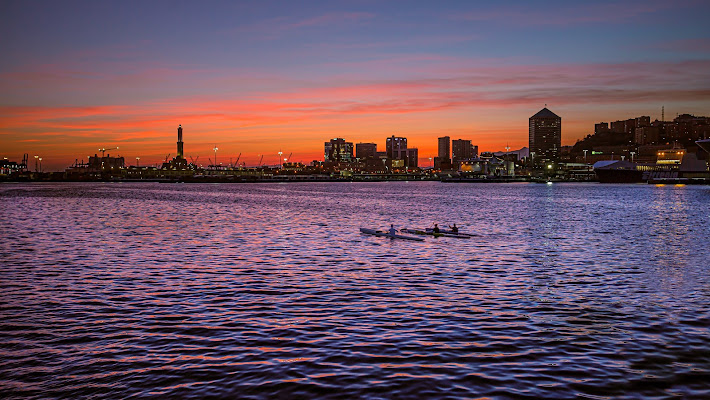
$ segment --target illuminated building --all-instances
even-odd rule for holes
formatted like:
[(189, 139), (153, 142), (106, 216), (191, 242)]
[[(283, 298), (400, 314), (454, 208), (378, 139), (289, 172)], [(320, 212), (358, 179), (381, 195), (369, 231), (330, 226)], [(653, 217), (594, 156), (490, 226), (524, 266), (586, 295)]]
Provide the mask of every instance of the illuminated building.
[[(386, 149), (387, 157), (393, 160), (403, 160), (406, 167), (410, 168), (414, 168), (418, 167), (418, 148), (407, 148), (407, 139), (403, 137), (397, 137), (393, 136), (387, 138), (386, 143)], [(393, 165), (398, 165), (398, 163), (394, 163)]]
[(544, 108), (529, 119), (529, 146), (531, 154), (534, 158), (534, 162), (538, 164), (549, 161), (557, 161), (559, 158), (559, 153), (561, 146), (561, 118), (548, 109)]
[(675, 149), (662, 150), (657, 153), (657, 164), (662, 165), (680, 165), (683, 159), (684, 154), (686, 154), (686, 150), (684, 149), (673, 148)]
[(353, 162), (353, 142), (347, 142), (342, 138), (334, 138), (324, 144), (324, 160), (332, 162)]
[(388, 158), (397, 159), (403, 159), (403, 156), (406, 156), (407, 143), (407, 139), (403, 137), (395, 137), (394, 135), (386, 139), (386, 150)]

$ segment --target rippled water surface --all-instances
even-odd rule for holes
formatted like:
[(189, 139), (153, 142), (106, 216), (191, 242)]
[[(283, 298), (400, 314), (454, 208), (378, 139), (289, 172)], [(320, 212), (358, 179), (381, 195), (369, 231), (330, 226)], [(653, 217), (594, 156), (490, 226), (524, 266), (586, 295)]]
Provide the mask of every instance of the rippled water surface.
[[(710, 186), (481, 184), (385, 183), (223, 184), (6, 184), (0, 186), (0, 261), (0, 392), (3, 397), (76, 397), (391, 398), (710, 398)], [(457, 222), (473, 239), (428, 238), (423, 243), (361, 235), (358, 227), (424, 227)]]

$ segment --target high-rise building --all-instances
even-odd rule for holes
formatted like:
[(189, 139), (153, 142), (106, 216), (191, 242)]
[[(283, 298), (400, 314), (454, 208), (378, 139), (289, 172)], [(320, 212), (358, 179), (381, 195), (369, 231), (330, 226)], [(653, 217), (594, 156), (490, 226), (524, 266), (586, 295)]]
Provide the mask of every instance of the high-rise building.
[(450, 136), (438, 137), (438, 157), (442, 160), (446, 160), (450, 159), (451, 155), (451, 141)]
[(407, 146), (407, 139), (403, 137), (397, 137), (393, 136), (386, 138), (386, 149), (388, 157), (394, 159), (402, 159), (406, 152)]
[(451, 144), (452, 152), (452, 160), (454, 163), (458, 161), (467, 160), (478, 157), (478, 146), (471, 145), (471, 140), (458, 139), (456, 140), (452, 140)]
[(534, 153), (534, 161), (537, 162), (558, 160), (561, 146), (561, 118), (545, 107), (533, 116), (529, 118), (529, 146), (531, 154)]
[(341, 162), (352, 162), (353, 156), (353, 142), (347, 142), (342, 138), (334, 138), (324, 144), (324, 161)]
[(418, 149), (416, 148), (409, 148), (406, 150), (406, 154), (405, 165), (410, 168), (417, 168), (418, 166)]
[(355, 146), (355, 154), (358, 159), (372, 158), (376, 157), (377, 151), (377, 147), (376, 143), (357, 143)]

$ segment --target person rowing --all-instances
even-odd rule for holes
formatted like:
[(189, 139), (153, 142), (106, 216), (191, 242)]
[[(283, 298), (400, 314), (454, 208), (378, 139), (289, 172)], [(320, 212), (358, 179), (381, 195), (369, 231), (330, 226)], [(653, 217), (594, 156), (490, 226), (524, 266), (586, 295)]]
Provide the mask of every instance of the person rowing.
[(440, 233), (440, 227), (439, 229), (438, 224), (435, 223), (434, 225), (433, 232), (436, 233)]
[(393, 226), (393, 224), (391, 224), (389, 231), (389, 235), (391, 236), (395, 236), (397, 231)]
[(458, 228), (454, 222), (453, 226), (449, 226), (450, 229), (452, 233), (457, 234), (458, 232)]

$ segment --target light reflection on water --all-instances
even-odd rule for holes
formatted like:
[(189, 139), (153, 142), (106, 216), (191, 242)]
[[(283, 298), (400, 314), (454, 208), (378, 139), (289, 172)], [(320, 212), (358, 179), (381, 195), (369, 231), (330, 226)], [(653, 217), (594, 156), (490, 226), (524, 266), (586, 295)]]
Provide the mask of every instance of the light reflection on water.
[[(633, 185), (442, 184), (434, 182), (214, 185), (164, 184), (24, 184), (0, 186), (0, 226), (6, 237), (0, 245), (3, 263), (0, 288), (0, 390), (9, 396), (75, 397), (79, 396), (264, 397), (536, 397), (710, 397), (710, 279), (708, 275), (710, 216), (710, 187)], [(471, 240), (440, 238), (421, 243), (362, 236), (358, 227), (425, 227), (455, 223), (475, 235)]]

